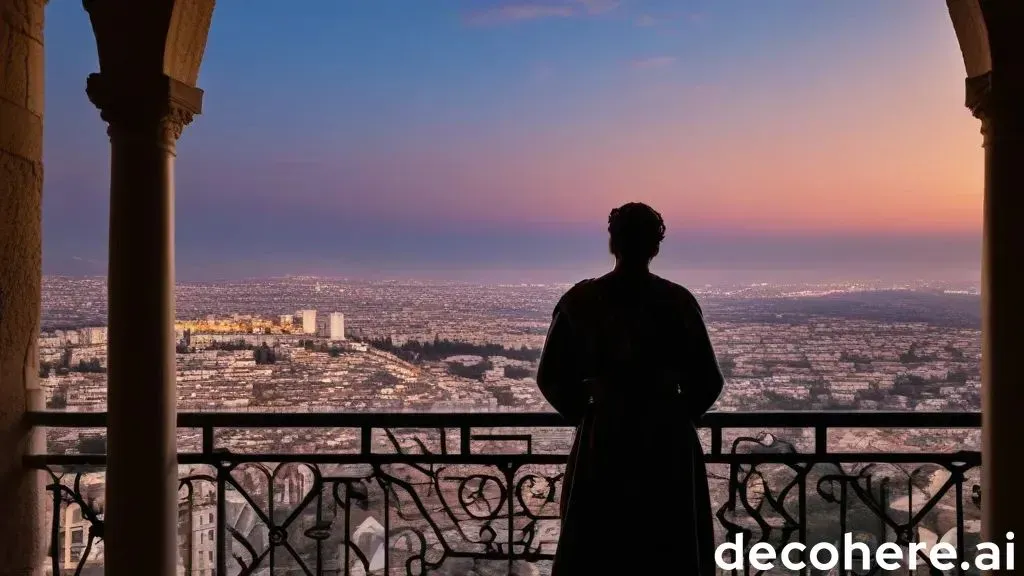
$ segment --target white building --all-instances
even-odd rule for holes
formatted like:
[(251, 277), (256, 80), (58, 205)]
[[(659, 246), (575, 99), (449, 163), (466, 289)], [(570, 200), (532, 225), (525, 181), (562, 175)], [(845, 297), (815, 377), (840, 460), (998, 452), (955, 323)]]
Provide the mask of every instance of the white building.
[(343, 348), (350, 351), (365, 352), (369, 351), (369, 347), (366, 343), (360, 342), (352, 342), (346, 340), (343, 345)]
[[(58, 562), (61, 574), (74, 574), (82, 563), (82, 574), (94, 574), (101, 573), (104, 560), (104, 543), (101, 538), (93, 539), (88, 557), (84, 558), (89, 541), (89, 535), (92, 524), (85, 516), (81, 508), (76, 504), (65, 504), (60, 507), (59, 531), (57, 537)], [(102, 508), (104, 484), (95, 477), (83, 477), (80, 489), (83, 500)]]
[(283, 327), (292, 325), (294, 318), (292, 314), (283, 314), (279, 316), (279, 324)]
[(301, 318), (303, 334), (316, 334), (317, 328), (316, 318), (317, 314), (316, 310), (310, 309), (305, 310), (301, 310), (296, 314)]
[(216, 517), (216, 505), (213, 497), (215, 490), (205, 482), (193, 483), (193, 498), (191, 503), (187, 500), (178, 500), (178, 538), (179, 542), (178, 569), (178, 576), (211, 575), (216, 572), (216, 534), (217, 530)]
[[(80, 564), (87, 545), (88, 536), (91, 524), (83, 517), (81, 509), (76, 505), (70, 505), (62, 510), (62, 522), (61, 547), (59, 561), (66, 573), (74, 573)], [(93, 542), (89, 558), (84, 561), (86, 568), (102, 565), (103, 557), (102, 541)]]
[(91, 345), (103, 345), (107, 343), (107, 327), (88, 327), (80, 329), (79, 341), (84, 344)]
[[(200, 481), (192, 483), (192, 499), (178, 499), (178, 557), (177, 576), (216, 576), (218, 542), (217, 538), (216, 489), (211, 483)], [(225, 493), (225, 521), (231, 531), (239, 532), (246, 541), (259, 547), (259, 543), (267, 540), (267, 529), (247, 501), (236, 490)], [(227, 555), (230, 564), (234, 557), (244, 557), (247, 552), (240, 540), (229, 537)], [(255, 574), (268, 574), (265, 569), (255, 571)], [(238, 574), (229, 567), (229, 574)]]
[(345, 318), (343, 313), (335, 312), (330, 315), (329, 339), (333, 341), (338, 341), (345, 340)]

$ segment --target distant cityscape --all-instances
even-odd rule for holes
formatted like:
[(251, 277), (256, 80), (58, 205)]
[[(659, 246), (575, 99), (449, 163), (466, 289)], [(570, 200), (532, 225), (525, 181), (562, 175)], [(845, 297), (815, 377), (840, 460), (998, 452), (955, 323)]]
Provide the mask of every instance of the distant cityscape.
[[(568, 285), (492, 285), (341, 281), (301, 277), (232, 283), (180, 285), (178, 292), (178, 393), (180, 410), (453, 411), (549, 411), (532, 380), (553, 306)], [(969, 289), (926, 285), (881, 288), (870, 284), (783, 286), (763, 285), (696, 288), (728, 384), (716, 410), (880, 410), (974, 410), (980, 407), (980, 328), (978, 296)], [(40, 374), (50, 408), (77, 411), (104, 411), (106, 375), (105, 285), (103, 279), (48, 277), (44, 286), (43, 331), (39, 340)]]
[[(550, 412), (533, 378), (553, 307), (568, 285), (486, 285), (416, 282), (373, 282), (292, 277), (234, 282), (179, 285), (177, 300), (177, 390), (179, 411), (333, 412)], [(926, 283), (893, 286), (875, 283), (831, 283), (806, 285), (691, 286), (703, 308), (727, 383), (715, 410), (863, 410), (964, 411), (980, 409), (980, 301), (975, 287)], [(44, 282), (43, 326), (39, 341), (40, 377), (48, 409), (83, 412), (104, 411), (106, 406), (106, 286), (103, 278), (47, 277)], [(308, 430), (299, 435), (279, 430), (218, 430), (219, 446), (261, 453), (305, 453), (358, 450), (359, 430)], [(850, 431), (835, 431), (828, 440), (835, 450), (946, 450), (952, 445), (978, 449), (977, 432), (962, 430)], [(213, 576), (215, 507), (207, 485), (182, 518), (190, 539), (192, 574)], [(77, 507), (69, 507), (61, 518), (61, 554), (67, 566), (80, 561), (88, 524)], [(51, 428), (46, 436), (50, 453), (102, 453), (103, 435)], [(762, 440), (812, 451), (813, 433), (807, 430), (774, 430)], [(571, 428), (533, 436), (546, 451), (566, 451), (572, 439)], [(198, 430), (179, 430), (179, 450), (196, 452), (202, 442)], [(369, 515), (355, 532), (381, 534), (380, 518)], [(84, 489), (102, 499), (103, 476), (89, 475)], [(249, 506), (230, 490), (226, 509), (233, 515)], [(90, 550), (86, 567), (102, 565), (102, 546)], [(713, 500), (721, 503), (727, 486), (712, 482)], [(964, 522), (969, 535), (978, 532), (977, 519), (972, 513)], [(945, 520), (930, 528), (939, 535), (949, 529)]]

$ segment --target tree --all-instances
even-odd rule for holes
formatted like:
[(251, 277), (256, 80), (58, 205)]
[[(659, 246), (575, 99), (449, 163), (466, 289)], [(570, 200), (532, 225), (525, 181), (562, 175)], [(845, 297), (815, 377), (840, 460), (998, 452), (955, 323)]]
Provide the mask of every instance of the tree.
[(900, 363), (916, 363), (921, 361), (921, 358), (917, 354), (917, 344), (913, 342), (907, 352), (903, 353), (899, 356)]
[(62, 368), (70, 369), (71, 360), (73, 355), (73, 351), (71, 347), (67, 346), (64, 350), (62, 355), (60, 364)]
[(253, 397), (256, 402), (262, 404), (272, 399), (275, 386), (272, 381), (257, 381), (253, 383)]
[(82, 359), (81, 358), (75, 368), (75, 371), (85, 373), (105, 373), (106, 371), (97, 358), (92, 358), (88, 360)]
[(401, 384), (402, 380), (395, 375), (385, 370), (378, 370), (369, 376), (368, 381), (382, 387), (392, 387)]
[(106, 438), (102, 436), (84, 436), (79, 438), (77, 443), (78, 452), (81, 454), (106, 454), (107, 450), (107, 445)]
[(467, 365), (457, 362), (450, 362), (448, 365), (448, 373), (455, 376), (471, 379), (483, 380), (485, 373), (493, 368), (493, 364), (489, 360), (484, 360), (475, 364)]
[(243, 339), (240, 338), (232, 341), (216, 342), (211, 342), (208, 349), (217, 350), (233, 351), (244, 350), (250, 350), (255, 349), (253, 345), (248, 343)]
[(948, 370), (946, 380), (950, 382), (964, 384), (968, 381), (968, 375), (964, 370), (958, 369)]
[(871, 358), (859, 353), (851, 353), (846, 351), (842, 351), (840, 355), (840, 361), (845, 362), (849, 362), (863, 364), (869, 364), (873, 362)]
[(265, 343), (261, 346), (253, 349), (253, 357), (257, 365), (275, 364), (276, 360), (276, 352)]
[(534, 375), (534, 371), (530, 369), (514, 366), (505, 365), (504, 370), (504, 375), (506, 378), (519, 380), (531, 377)]
[(67, 389), (66, 385), (60, 385), (46, 402), (46, 409), (51, 410), (63, 410), (67, 408)]
[(453, 356), (467, 355), (472, 356), (501, 356), (520, 361), (534, 362), (539, 359), (541, 351), (537, 349), (531, 349), (524, 346), (507, 348), (499, 344), (488, 343), (480, 344), (442, 339), (436, 336), (433, 342), (422, 342), (411, 340), (399, 346), (395, 346), (390, 338), (374, 339), (365, 341), (371, 346), (377, 349), (394, 354), (402, 359), (419, 362), (424, 361), (438, 361)]
[(516, 397), (509, 389), (505, 389), (494, 390), (494, 395), (499, 405), (504, 406), (515, 406), (516, 402)]

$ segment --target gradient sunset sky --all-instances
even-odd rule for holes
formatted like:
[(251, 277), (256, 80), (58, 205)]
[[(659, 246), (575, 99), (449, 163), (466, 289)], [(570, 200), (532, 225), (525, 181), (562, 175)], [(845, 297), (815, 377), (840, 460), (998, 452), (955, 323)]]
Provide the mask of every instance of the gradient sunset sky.
[[(182, 279), (313, 273), (334, 276), (417, 276), (535, 281), (568, 280), (607, 265), (604, 231), (609, 208), (627, 201), (648, 201), (664, 214), (670, 233), (659, 264), (674, 271), (752, 270), (784, 276), (798, 269), (806, 276), (973, 273), (980, 262), (982, 154), (978, 123), (964, 107), (963, 65), (944, 3), (926, 0), (511, 0), (300, 0), (218, 0), (199, 83), (206, 92), (203, 115), (187, 128), (177, 150), (177, 271)], [(87, 74), (98, 70), (94, 40), (81, 2), (60, 1), (47, 6), (44, 234), (44, 265), (47, 273), (101, 273), (106, 247), (109, 148), (104, 125), (83, 91)]]

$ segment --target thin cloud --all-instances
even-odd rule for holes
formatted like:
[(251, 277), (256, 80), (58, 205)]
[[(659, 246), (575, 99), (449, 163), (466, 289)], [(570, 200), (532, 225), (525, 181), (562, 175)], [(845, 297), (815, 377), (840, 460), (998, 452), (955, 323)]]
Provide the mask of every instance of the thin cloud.
[(82, 256), (73, 255), (70, 259), (78, 262), (82, 262), (90, 264), (100, 265), (104, 265), (106, 263), (99, 260), (88, 258), (80, 257)]
[(634, 60), (630, 63), (633, 69), (649, 69), (664, 68), (675, 64), (676, 58), (672, 56), (656, 56), (652, 57)]
[(551, 0), (532, 2), (508, 2), (489, 8), (470, 13), (463, 19), (467, 25), (492, 25), (553, 18), (567, 18), (577, 16), (596, 15), (605, 13), (615, 9), (621, 4), (620, 0), (565, 0), (557, 1)]
[(581, 4), (586, 12), (590, 14), (600, 14), (608, 12), (618, 8), (621, 4), (621, 0), (577, 0), (579, 4)]
[(655, 17), (648, 14), (638, 16), (633, 23), (638, 27), (653, 27), (658, 25), (664, 21), (664, 19)]
[(284, 157), (283, 157), (272, 160), (273, 163), (281, 165), (298, 165), (302, 166), (315, 165), (321, 165), (326, 163), (322, 160), (318, 158)]
[(692, 13), (669, 15), (662, 15), (642, 14), (634, 19), (634, 26), (648, 28), (667, 26), (671, 25), (675, 22), (679, 22), (695, 24), (703, 22), (707, 19), (705, 13), (694, 12)]
[(558, 17), (563, 18), (573, 16), (575, 12), (571, 6), (561, 5), (535, 4), (507, 4), (493, 8), (472, 13), (466, 17), (466, 23), (473, 25), (484, 25), (533, 20), (547, 18)]

